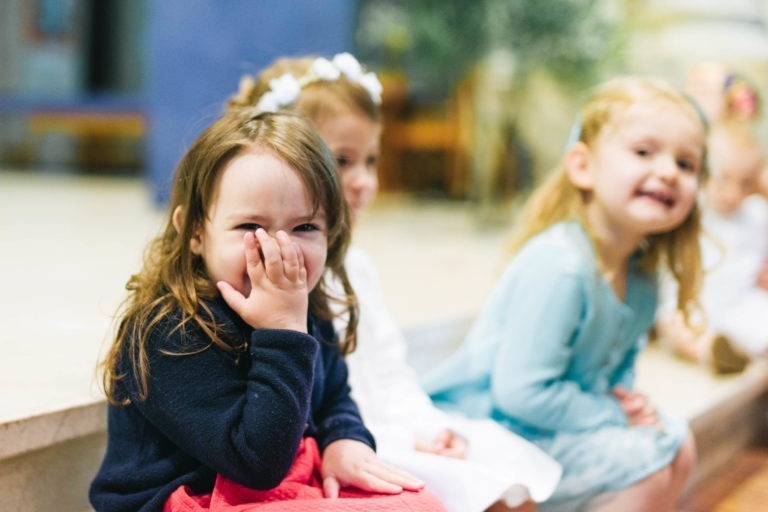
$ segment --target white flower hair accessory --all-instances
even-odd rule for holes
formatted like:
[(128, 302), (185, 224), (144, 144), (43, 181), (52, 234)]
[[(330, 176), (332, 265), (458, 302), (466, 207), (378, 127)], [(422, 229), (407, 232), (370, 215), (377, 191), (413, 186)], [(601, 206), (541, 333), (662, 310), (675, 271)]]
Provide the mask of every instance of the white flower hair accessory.
[(291, 104), (297, 100), (303, 87), (315, 82), (321, 81), (332, 82), (337, 80), (343, 75), (349, 82), (358, 84), (366, 90), (374, 103), (381, 104), (381, 96), (383, 88), (376, 74), (372, 72), (366, 72), (357, 59), (349, 53), (336, 54), (331, 61), (322, 57), (315, 59), (306, 74), (298, 79), (289, 73), (283, 75), (269, 82), (270, 90), (263, 94), (256, 106), (257, 110), (261, 112), (275, 112)]
[(270, 81), (270, 90), (262, 96), (257, 105), (257, 109), (261, 111), (275, 111), (282, 107), (293, 103), (299, 96), (301, 89), (300, 83), (289, 73), (285, 73), (279, 77)]
[(326, 81), (337, 81), (341, 74), (340, 69), (332, 62), (322, 57), (315, 60), (309, 70), (308, 75), (316, 75), (318, 79)]
[(358, 82), (363, 73), (361, 65), (356, 58), (349, 53), (345, 53), (334, 55), (333, 63), (347, 78), (350, 82)]

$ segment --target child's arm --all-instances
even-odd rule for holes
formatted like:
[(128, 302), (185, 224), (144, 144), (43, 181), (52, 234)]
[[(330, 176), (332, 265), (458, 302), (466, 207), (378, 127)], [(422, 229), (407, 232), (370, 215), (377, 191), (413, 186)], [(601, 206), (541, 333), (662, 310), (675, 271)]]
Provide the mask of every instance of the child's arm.
[[(572, 365), (574, 360), (573, 345), (575, 335), (580, 329), (589, 304), (589, 290), (595, 278), (593, 267), (579, 255), (556, 246), (546, 246), (537, 250), (521, 251), (502, 282), (504, 296), (498, 301), (499, 349), (493, 356), (491, 385), (496, 404), (509, 416), (519, 418), (530, 425), (550, 430), (573, 431), (588, 429), (607, 424), (626, 425), (627, 417), (617, 399), (611, 395), (585, 391), (579, 383), (569, 376), (569, 372), (577, 371)], [(594, 347), (594, 350), (605, 351), (607, 347)]]
[[(132, 398), (137, 407), (167, 438), (217, 473), (247, 486), (262, 489), (275, 486), (284, 478), (292, 464), (309, 416), (315, 362), (318, 352), (318, 341), (307, 334), (307, 284), (302, 255), (297, 246), (282, 232), (274, 239), (260, 228), (256, 233), (247, 233), (244, 237), (247, 273), (253, 283), (247, 298), (227, 283), (218, 283), (225, 299), (232, 309), (254, 328), (246, 345), (252, 360), (249, 368), (238, 365), (236, 356), (210, 344), (208, 336), (190, 322), (178, 329), (178, 319), (168, 322), (153, 332), (150, 348), (151, 383), (147, 401)], [(231, 312), (213, 302), (210, 307), (223, 332), (231, 334), (244, 333), (244, 326), (239, 326)]]
[[(149, 347), (151, 376), (150, 390), (146, 401), (141, 401), (133, 392), (131, 401), (151, 423), (171, 442), (215, 472), (249, 487), (263, 489), (274, 487), (283, 479), (292, 465), (309, 416), (313, 370), (319, 343), (309, 335), (287, 330), (255, 330), (247, 340), (249, 355), (240, 356), (253, 360), (247, 370), (236, 362), (237, 357), (214, 346), (206, 347), (202, 341), (207, 339), (198, 327), (188, 324), (182, 328), (174, 329), (179, 322), (169, 321), (158, 327), (152, 334)], [(210, 307), (222, 328), (236, 332), (235, 320), (222, 304), (212, 303)]]

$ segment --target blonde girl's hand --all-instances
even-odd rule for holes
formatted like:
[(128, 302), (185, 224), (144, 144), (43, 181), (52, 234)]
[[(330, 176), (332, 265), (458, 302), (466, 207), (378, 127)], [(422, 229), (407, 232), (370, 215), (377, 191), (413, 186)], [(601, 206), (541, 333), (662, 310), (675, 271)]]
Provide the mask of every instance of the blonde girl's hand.
[(367, 445), (359, 441), (348, 439), (341, 439), (333, 442), (326, 447), (322, 456), (322, 466), (323, 490), (326, 498), (337, 498), (342, 487), (354, 487), (364, 491), (386, 494), (397, 494), (405, 490), (418, 490), (424, 487), (423, 482), (405, 471), (385, 463), (378, 458), (373, 450)]
[(654, 426), (661, 427), (661, 425), (656, 408), (650, 402), (644, 394), (628, 390), (618, 385), (614, 390), (614, 394), (620, 403), (627, 416), (629, 425), (638, 426)]
[(415, 446), (416, 451), (435, 454), (438, 455), (462, 459), (466, 457), (468, 446), (466, 439), (449, 429), (443, 429), (435, 438), (431, 443), (421, 441), (417, 440)]
[(244, 245), (247, 274), (251, 282), (251, 288), (247, 297), (226, 282), (220, 280), (217, 285), (225, 301), (244, 321), (255, 328), (290, 329), (307, 333), (308, 294), (307, 275), (302, 252), (284, 231), (278, 231), (274, 239), (264, 229), (260, 228), (254, 232), (247, 232), (244, 236)]

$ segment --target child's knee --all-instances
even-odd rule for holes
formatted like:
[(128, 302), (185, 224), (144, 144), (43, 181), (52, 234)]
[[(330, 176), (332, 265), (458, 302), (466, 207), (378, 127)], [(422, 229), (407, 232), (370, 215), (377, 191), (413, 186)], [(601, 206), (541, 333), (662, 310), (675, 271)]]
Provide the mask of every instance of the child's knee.
[(695, 442), (692, 434), (690, 432), (683, 442), (672, 464), (672, 470), (676, 477), (681, 478), (686, 478), (692, 471), (695, 465), (697, 457)]

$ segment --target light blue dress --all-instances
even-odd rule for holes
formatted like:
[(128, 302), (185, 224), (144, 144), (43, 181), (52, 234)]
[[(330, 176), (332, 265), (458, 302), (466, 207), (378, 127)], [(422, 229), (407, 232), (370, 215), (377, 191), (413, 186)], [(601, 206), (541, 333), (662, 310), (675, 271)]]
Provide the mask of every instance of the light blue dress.
[(531, 440), (563, 465), (563, 479), (548, 504), (566, 506), (566, 510), (576, 510), (597, 494), (622, 489), (671, 464), (688, 432), (687, 423), (662, 416), (664, 427), (631, 427), (612, 389), (618, 385), (633, 389), (635, 359), (653, 322), (657, 300), (657, 278), (638, 269), (633, 258), (627, 278), (626, 302), (620, 301), (598, 270), (593, 248), (582, 226), (575, 222), (560, 222), (531, 239), (512, 260), (461, 347), (443, 364), (425, 377), (424, 386), (438, 406), (479, 418), (491, 418)]

